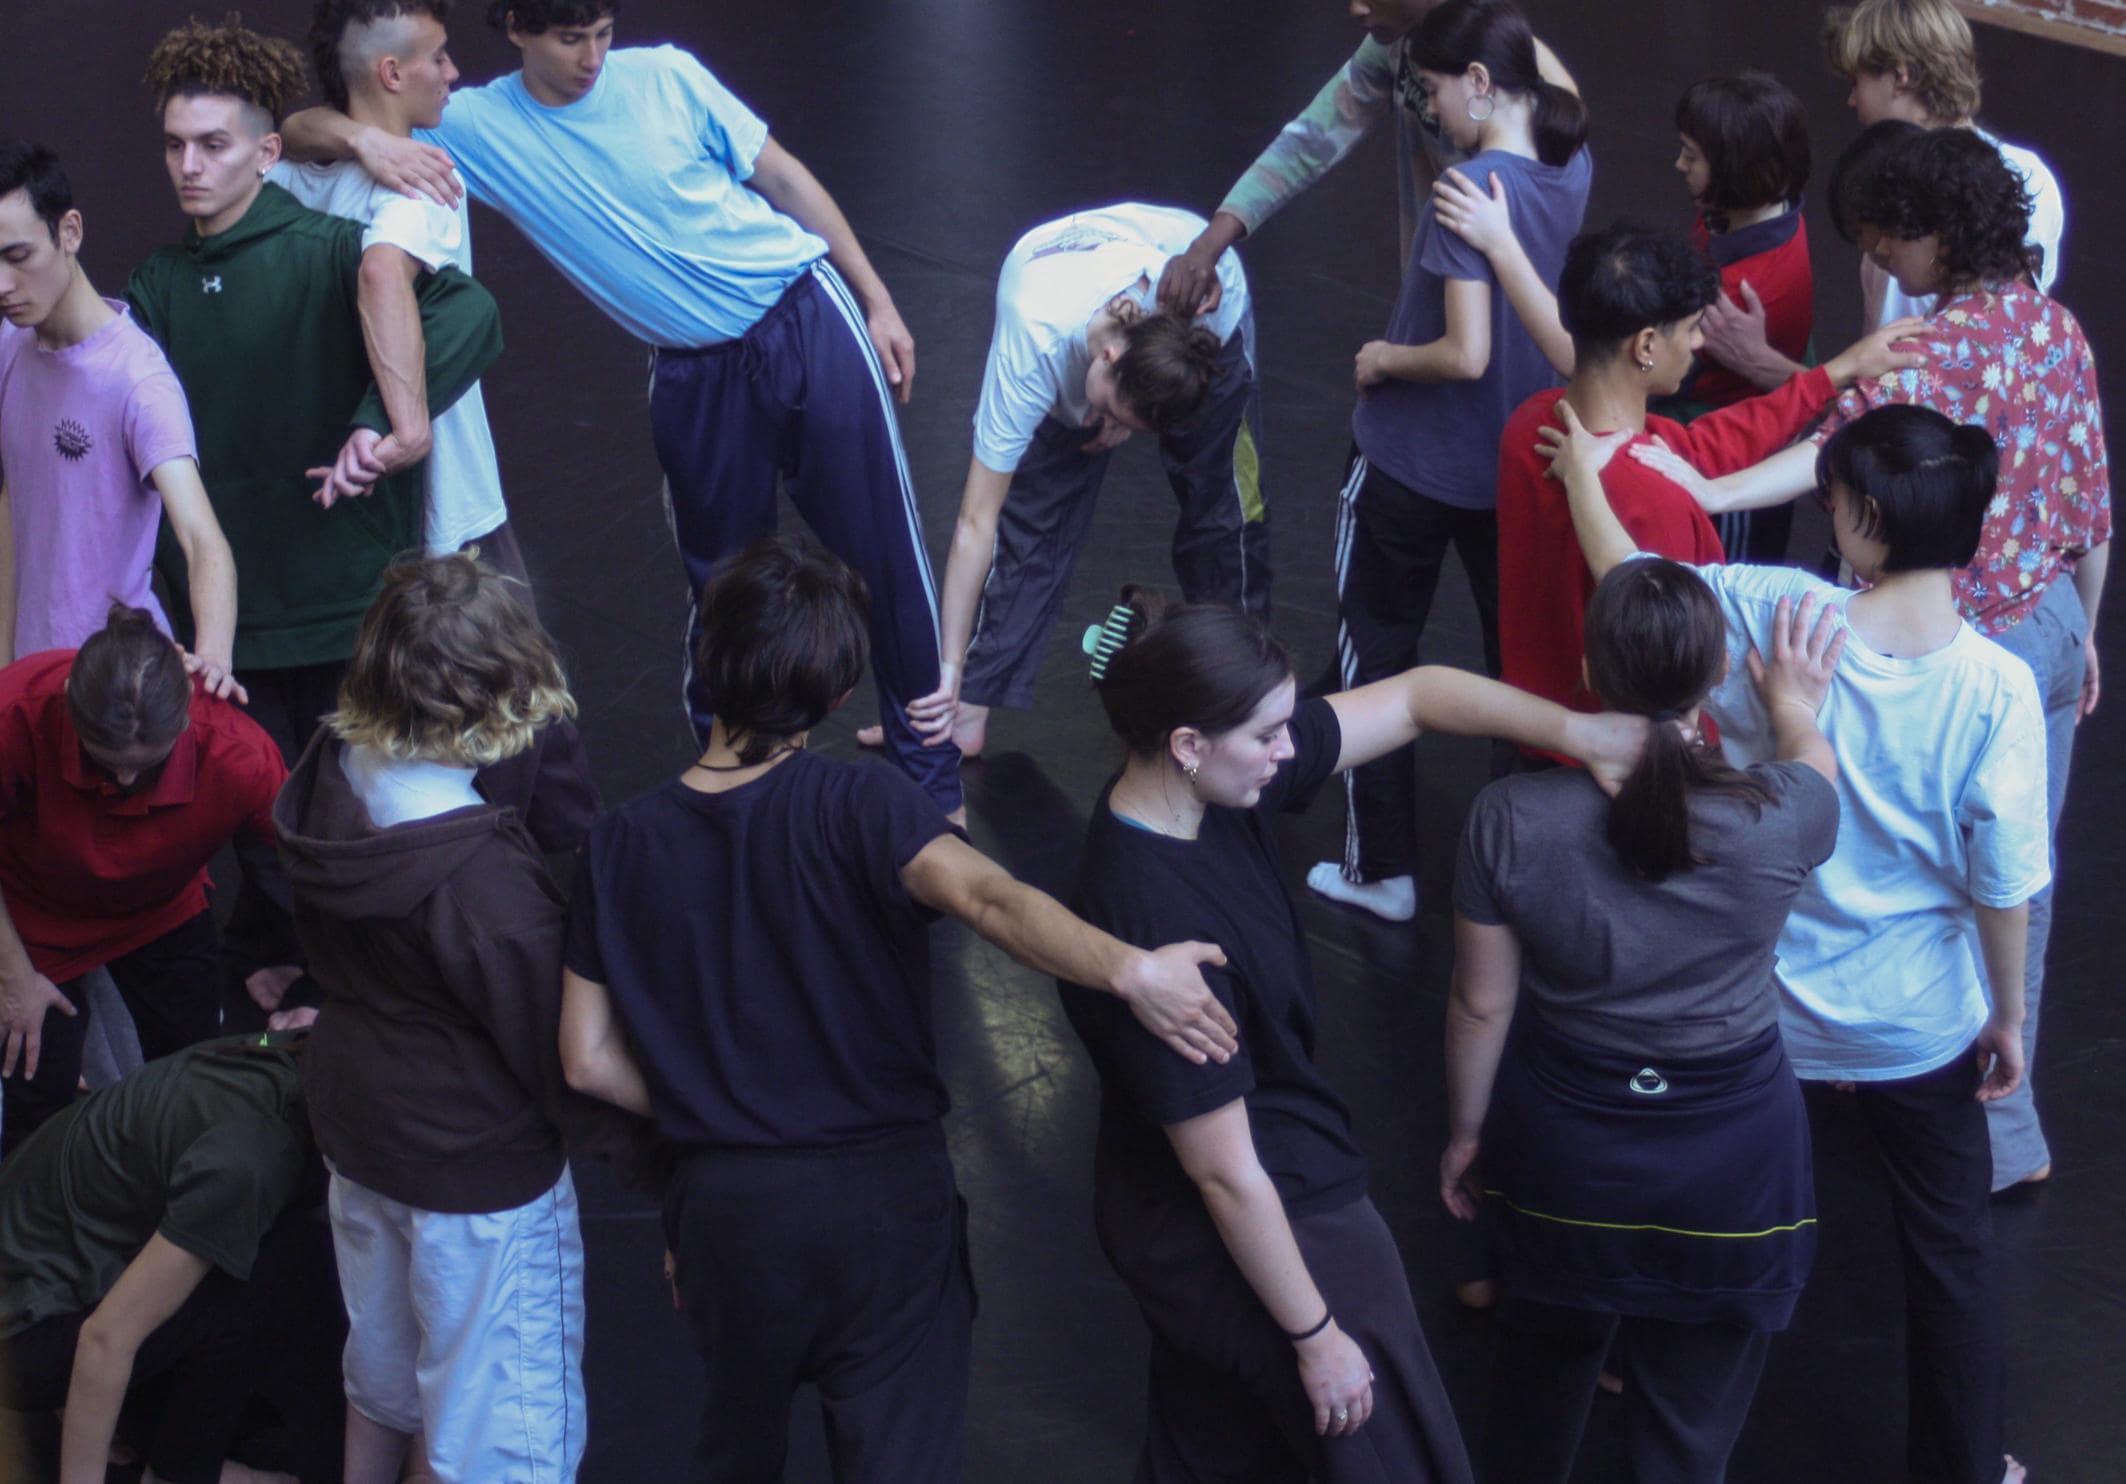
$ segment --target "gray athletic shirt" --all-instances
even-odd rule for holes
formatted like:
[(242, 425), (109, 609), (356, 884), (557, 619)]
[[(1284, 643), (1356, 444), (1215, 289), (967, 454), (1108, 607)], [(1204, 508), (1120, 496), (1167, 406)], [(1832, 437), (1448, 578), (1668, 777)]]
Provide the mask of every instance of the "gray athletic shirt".
[(1812, 870), (1830, 856), (1840, 813), (1835, 788), (1818, 773), (1801, 763), (1775, 761), (1748, 769), (1773, 795), (1760, 810), (1732, 797), (1702, 792), (1692, 800), (1691, 848), (1705, 863), (1655, 884), (1632, 876), (1605, 836), (1609, 800), (1581, 769), (1565, 769), (1501, 779), (1478, 795), (1464, 830), (1455, 881), (1455, 911), (1472, 922), (1511, 927), (1522, 949), (1521, 988), (1526, 1010), (1564, 1036), (1599, 1049), (1687, 1059), (1734, 1049), (1776, 1024), (1775, 948), (1790, 906)]

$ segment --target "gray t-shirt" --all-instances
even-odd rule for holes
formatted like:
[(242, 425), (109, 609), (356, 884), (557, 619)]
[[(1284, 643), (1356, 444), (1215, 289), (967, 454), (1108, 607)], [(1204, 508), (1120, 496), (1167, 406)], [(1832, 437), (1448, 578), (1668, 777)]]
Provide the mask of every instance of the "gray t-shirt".
[(1774, 951), (1790, 906), (1814, 868), (1828, 858), (1836, 841), (1839, 813), (1837, 792), (1819, 773), (1800, 763), (1775, 761), (1748, 769), (1772, 794), (1761, 810), (1730, 796), (1701, 792), (1691, 805), (1691, 846), (1702, 864), (1655, 884), (1634, 877), (1605, 837), (1609, 800), (1583, 771), (1571, 768), (1501, 779), (1478, 795), (1464, 831), (1455, 882), (1455, 910), (1473, 923), (1510, 926), (1522, 950), (1521, 987), (1527, 1010), (1561, 1035), (1600, 1049), (1671, 1058), (1699, 1057), (1738, 1047), (1778, 1023)]
[[(1429, 498), (1464, 509), (1490, 509), (1495, 505), (1499, 443), (1509, 416), (1529, 395), (1560, 384), (1554, 370), (1515, 314), (1484, 255), (1438, 223), (1429, 203), (1420, 214), (1416, 237), (1385, 338), (1396, 345), (1427, 345), (1446, 334), (1446, 281), (1456, 279), (1490, 284), (1491, 350), (1485, 374), (1473, 381), (1427, 382), (1385, 381), (1361, 393), (1353, 419), (1353, 440), (1372, 466)], [(1505, 188), (1515, 234), (1544, 282), (1555, 287), (1569, 243), (1581, 227), (1591, 182), (1591, 156), (1584, 147), (1558, 167), (1499, 151), (1483, 152), (1457, 167), (1482, 189), (1496, 172)]]

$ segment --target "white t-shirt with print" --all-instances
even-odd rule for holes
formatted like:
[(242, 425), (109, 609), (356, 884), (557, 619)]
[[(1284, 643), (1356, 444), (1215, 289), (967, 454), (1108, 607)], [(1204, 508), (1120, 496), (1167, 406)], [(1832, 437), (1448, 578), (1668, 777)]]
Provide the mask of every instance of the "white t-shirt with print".
[[(1871, 1081), (1907, 1078), (1936, 1069), (1969, 1049), (1991, 1013), (1980, 966), (1972, 956), (1974, 905), (2005, 909), (2025, 902), (2050, 882), (2045, 736), (2036, 685), (2026, 664), (1964, 623), (1947, 646), (1919, 658), (1878, 654), (1851, 632), (1819, 721), (1837, 760), (1841, 817), (1836, 848), (1798, 897), (1778, 946), (1783, 1035), (1790, 1060), (1803, 1078)], [(1696, 567), (1718, 598), (1728, 626), (1729, 673), (1707, 700), (1729, 761), (1741, 767), (1768, 760), (1777, 752), (1768, 716), (1746, 666), (1751, 646), (1768, 655), (1777, 601), (1811, 594), (1839, 610), (1854, 595), (1795, 568), (1731, 565)]]
[[(974, 454), (985, 466), (1004, 474), (1015, 470), (1043, 419), (1051, 414), (1068, 426), (1084, 426), (1092, 420), (1083, 385), (1091, 362), (1085, 334), (1090, 322), (1113, 296), (1134, 289), (1142, 308), (1155, 308), (1155, 288), (1168, 259), (1184, 251), (1207, 224), (1203, 218), (1185, 210), (1137, 203), (1122, 203), (1079, 213), (1033, 228), (1011, 249), (999, 278), (995, 327), (975, 418)], [(1250, 323), (1247, 283), (1236, 253), (1228, 249), (1217, 262), (1222, 301), (1202, 322), (1224, 343)]]
[[(2031, 210), (2026, 245), (2039, 250), (2040, 260), (2037, 280), (2040, 291), (2049, 294), (2058, 275), (2065, 222), (2064, 198), (2052, 169), (2032, 150), (2002, 141), (1982, 128), (1973, 130), (1997, 148), (2005, 162), (2021, 177), (2031, 198)], [(1894, 277), (1866, 255), (1861, 256), (1861, 273), (1865, 325), (1869, 332), (1902, 317), (1928, 317), (1939, 303), (1939, 295), (1907, 296)]]
[[(375, 182), (352, 160), (328, 165), (277, 163), (268, 177), (312, 209), (365, 224), (364, 251), (383, 243), (399, 248), (431, 271), (452, 265), (470, 276), (472, 259), (466, 202), (450, 209), (426, 198), (409, 198)], [(475, 381), (451, 407), (431, 418), (433, 448), (424, 468), (427, 508), (424, 540), (429, 555), (448, 554), (506, 522), (508, 516), (480, 385)]]

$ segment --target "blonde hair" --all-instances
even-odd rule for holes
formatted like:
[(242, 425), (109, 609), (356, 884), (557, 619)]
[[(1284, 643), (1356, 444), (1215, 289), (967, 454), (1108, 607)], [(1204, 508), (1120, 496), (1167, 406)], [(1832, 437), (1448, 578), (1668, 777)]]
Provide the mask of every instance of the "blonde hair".
[(577, 712), (552, 642), (515, 593), (514, 583), (467, 552), (404, 562), (387, 570), (378, 596), (364, 618), (334, 711), (324, 721), (343, 742), (373, 746), (395, 761), (427, 760), (483, 768), (530, 748), (538, 729)]
[(1823, 31), (1826, 59), (1834, 71), (1847, 78), (1905, 70), (1906, 82), (1932, 121), (1939, 125), (1958, 124), (1976, 115), (1982, 98), (1973, 35), (1967, 20), (1949, 0), (1861, 0), (1855, 5), (1827, 10)]

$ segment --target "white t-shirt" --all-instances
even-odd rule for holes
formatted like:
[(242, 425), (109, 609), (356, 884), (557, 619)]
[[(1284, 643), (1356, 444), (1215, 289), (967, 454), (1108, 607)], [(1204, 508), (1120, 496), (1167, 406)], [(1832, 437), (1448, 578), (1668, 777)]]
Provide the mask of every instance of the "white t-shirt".
[[(1203, 218), (1183, 209), (1121, 202), (1043, 224), (1025, 234), (1007, 256), (998, 283), (996, 321), (975, 420), (974, 456), (1000, 474), (1014, 471), (1045, 416), (1052, 415), (1068, 426), (1085, 426), (1092, 420), (1083, 385), (1091, 362), (1086, 337), (1089, 323), (1115, 294), (1134, 290), (1143, 308), (1154, 309), (1156, 284), (1168, 259), (1184, 251), (1207, 224)], [(1246, 279), (1236, 253), (1228, 249), (1217, 262), (1222, 301), (1202, 322), (1224, 342), (1251, 325)]]
[(379, 830), (485, 804), (474, 784), (476, 769), (423, 760), (400, 761), (367, 744), (344, 745), (340, 753), (340, 770)]
[[(1967, 1051), (1991, 1013), (1972, 945), (1973, 905), (2007, 909), (2026, 901), (2050, 882), (2044, 729), (2035, 683), (2027, 665), (1965, 623), (1948, 646), (1917, 659), (1885, 657), (1851, 633), (1819, 721), (1837, 759), (1841, 818), (1836, 849), (1797, 898), (1778, 946), (1783, 1035), (1790, 1060), (1803, 1078), (1871, 1081), (1907, 1078), (1933, 1070)], [(1843, 606), (1854, 594), (1794, 568), (1731, 565), (1698, 567), (1720, 601), (1728, 626), (1730, 672), (1708, 699), (1729, 762), (1745, 767), (1776, 755), (1769, 719), (1746, 665), (1749, 648), (1770, 653), (1773, 613), (1781, 596)]]
[[(375, 182), (352, 160), (329, 165), (277, 162), (268, 177), (312, 209), (366, 224), (364, 251), (381, 243), (397, 247), (432, 271), (451, 265), (471, 276), (472, 256), (466, 203), (452, 210), (425, 198), (411, 199)], [(480, 384), (474, 382), (452, 406), (431, 419), (433, 447), (424, 469), (427, 504), (424, 543), (430, 555), (448, 554), (503, 524), (508, 517)]]
[[(1997, 148), (2004, 161), (2022, 178), (2032, 201), (2026, 244), (2039, 250), (2041, 256), (2037, 278), (2039, 290), (2049, 294), (2058, 275), (2065, 222), (2064, 199), (2054, 173), (2041, 157), (2025, 147), (2004, 142), (1984, 129), (1973, 130)], [(1894, 278), (1865, 254), (1860, 258), (1865, 327), (1871, 331), (1904, 316), (1927, 318), (1938, 304), (1939, 295), (1907, 296)]]

